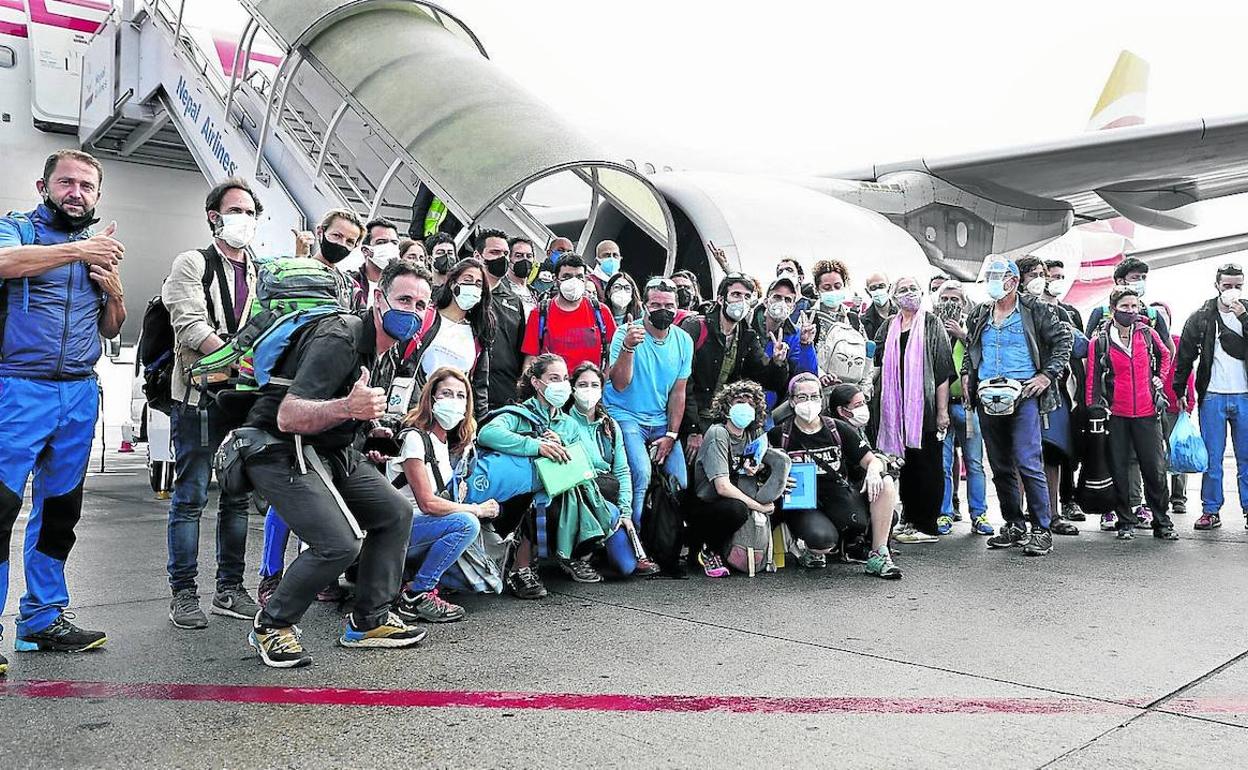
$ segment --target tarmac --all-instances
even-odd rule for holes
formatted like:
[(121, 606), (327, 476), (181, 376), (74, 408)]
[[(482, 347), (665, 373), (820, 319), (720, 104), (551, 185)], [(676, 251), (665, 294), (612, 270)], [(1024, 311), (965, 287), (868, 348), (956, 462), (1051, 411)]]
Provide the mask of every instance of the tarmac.
[[(1242, 597), (1248, 593), (1248, 533), (1231, 500), (1222, 530), (1194, 533), (1200, 479), (1190, 478), (1191, 513), (1175, 518), (1181, 541), (1117, 541), (1090, 520), (1079, 537), (1061, 537), (1048, 558), (1024, 558), (1019, 551), (989, 552), (964, 520), (938, 544), (901, 546), (902, 581), (886, 582), (862, 575), (860, 565), (832, 564), (821, 572), (791, 567), (755, 578), (622, 581), (580, 586), (550, 572), (547, 600), (525, 603), (508, 597), (453, 597), (469, 610), (464, 622), (434, 626), (417, 650), (351, 651), (335, 646), (343, 612), (333, 605), (315, 605), (301, 626), (316, 663), (307, 669), (280, 671), (265, 668), (246, 645), (246, 622), (212, 615), (206, 631), (180, 631), (169, 624), (165, 526), (168, 502), (155, 500), (148, 484), (141, 454), (95, 456), (68, 574), (77, 623), (110, 632), (105, 649), (78, 655), (12, 652), (13, 620), (21, 590), (21, 537), (15, 533), (3, 650), (12, 663), (0, 693), (0, 751), (4, 767), (334, 767), (376, 765), (414, 767), (835, 767), (1150, 768), (1248, 764), (1248, 645)], [(211, 599), (215, 522), (210, 505), (201, 534), (201, 594), (206, 609)], [(248, 588), (255, 589), (262, 519), (253, 516), (249, 538)]]

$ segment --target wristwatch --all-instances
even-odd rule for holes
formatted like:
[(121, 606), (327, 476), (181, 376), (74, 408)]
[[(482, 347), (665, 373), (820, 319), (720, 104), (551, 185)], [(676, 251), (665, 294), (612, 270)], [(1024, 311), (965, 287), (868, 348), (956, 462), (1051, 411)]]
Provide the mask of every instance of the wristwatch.
[(664, 436), (673, 440), (678, 440), (678, 433), (673, 431), (668, 431)]

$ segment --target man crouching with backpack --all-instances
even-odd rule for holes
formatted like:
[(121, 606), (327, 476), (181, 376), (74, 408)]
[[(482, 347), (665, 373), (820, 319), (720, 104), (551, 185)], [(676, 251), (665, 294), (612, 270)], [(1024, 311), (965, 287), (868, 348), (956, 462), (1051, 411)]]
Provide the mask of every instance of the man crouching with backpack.
[[(173, 400), (170, 423), (176, 473), (168, 521), (168, 571), (172, 594), (168, 618), (177, 629), (205, 629), (209, 623), (200, 606), (196, 582), (201, 518), (207, 503), (213, 453), (232, 427), (216, 403), (189, 382), (188, 370), (203, 356), (220, 349), (248, 318), (256, 283), (256, 268), (248, 250), (263, 206), (245, 180), (233, 177), (213, 187), (206, 197), (205, 212), (214, 241), (207, 248), (183, 252), (176, 257), (160, 293), (174, 333), (174, 358), (169, 392)], [(249, 504), (247, 495), (232, 495), (222, 491), (218, 500), (216, 589), (211, 605), (212, 613), (251, 621), (260, 607), (242, 586)]]
[(347, 647), (395, 648), (416, 645), (427, 632), (408, 626), (390, 610), (400, 586), (413, 515), (412, 506), (355, 447), (358, 434), (386, 412), (386, 391), (370, 385), (370, 368), (391, 346), (409, 341), (419, 328), (420, 317), (415, 311), (422, 273), (416, 264), (398, 259), (384, 269), (371, 308), (363, 317), (345, 312), (332, 314), (301, 329), (293, 337), (247, 417), (246, 426), (262, 430), (271, 442), (243, 462), (248, 482), (266, 499), (306, 547), (288, 567), (281, 581), (256, 619), (249, 640), (267, 666), (289, 669), (311, 663), (311, 655), (303, 648), (296, 625), (322, 588), (333, 581), (359, 556), (354, 610), (338, 643)]

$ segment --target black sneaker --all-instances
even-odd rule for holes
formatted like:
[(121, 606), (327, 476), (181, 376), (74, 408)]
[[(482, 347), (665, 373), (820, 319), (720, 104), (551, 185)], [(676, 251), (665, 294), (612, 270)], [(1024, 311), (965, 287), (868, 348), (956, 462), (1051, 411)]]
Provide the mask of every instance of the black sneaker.
[(531, 566), (515, 570), (509, 574), (506, 581), (509, 589), (514, 596), (520, 599), (533, 600), (545, 598), (548, 594), (546, 589)]
[(1023, 552), (1025, 556), (1043, 556), (1048, 554), (1053, 550), (1052, 533), (1048, 530), (1033, 529), (1023, 547)]
[(465, 611), (463, 607), (446, 601), (439, 596), (438, 589), (416, 594), (404, 589), (394, 607), (394, 611), (408, 626), (420, 621), (436, 623), (460, 621), (465, 617)]
[(38, 632), (18, 636), (15, 641), (15, 650), (24, 652), (31, 651), (82, 652), (101, 647), (107, 642), (106, 632), (81, 629), (69, 621), (75, 616), (69, 612), (62, 612), (55, 621), (46, 628)]
[(1061, 516), (1065, 519), (1074, 522), (1081, 522), (1086, 521), (1086, 514), (1076, 502), (1072, 501), (1065, 504), (1062, 509)]
[(199, 598), (195, 588), (185, 588), (175, 592), (170, 602), (169, 617), (170, 622), (177, 628), (190, 630), (207, 628), (208, 620), (201, 608)]
[(589, 562), (579, 559), (560, 559), (559, 564), (560, 568), (572, 578), (575, 582), (582, 583), (595, 583), (602, 582), (603, 579), (601, 575)]
[(313, 659), (311, 654), (302, 647), (300, 629), (296, 626), (281, 628), (258, 627), (253, 624), (248, 640), (250, 646), (256, 650), (265, 665), (275, 668), (294, 668), (310, 665)]
[(8, 668), (9, 663), (6, 657), (0, 654), (0, 677), (6, 676)]
[(1179, 537), (1173, 528), (1158, 528), (1153, 530), (1153, 537), (1159, 539), (1170, 541), (1176, 541), (1180, 539)]
[(1026, 533), (1022, 528), (1010, 523), (1007, 523), (1002, 525), (996, 534), (988, 538), (986, 542), (988, 548), (997, 549), (1011, 548), (1025, 544), (1028, 540)]
[(1069, 521), (1061, 517), (1051, 520), (1050, 530), (1053, 534), (1067, 536), (1078, 536), (1080, 532), (1079, 528)]

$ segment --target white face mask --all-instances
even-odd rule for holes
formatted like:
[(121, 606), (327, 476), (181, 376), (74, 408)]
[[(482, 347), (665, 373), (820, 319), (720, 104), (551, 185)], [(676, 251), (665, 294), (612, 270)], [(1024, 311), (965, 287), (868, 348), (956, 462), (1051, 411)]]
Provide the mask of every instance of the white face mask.
[(472, 310), (480, 301), (482, 296), (482, 291), (481, 287), (469, 284), (462, 284), (457, 287), (454, 293), (454, 298), (457, 305), (465, 312)]
[(629, 305), (632, 299), (632, 292), (628, 287), (613, 289), (610, 295), (610, 300), (613, 306), (618, 310), (623, 310)]
[(544, 400), (551, 406), (557, 409), (562, 408), (567, 401), (571, 394), (571, 384), (565, 380), (557, 382), (547, 383), (542, 393)]
[(455, 398), (442, 398), (435, 401), (432, 408), (432, 414), (440, 426), (445, 430), (452, 430), (462, 422), (466, 414), (466, 400)]
[(1070, 279), (1065, 278), (1061, 278), (1050, 281), (1047, 291), (1050, 296), (1060, 299), (1064, 297), (1070, 290), (1072, 283)]
[(1138, 295), (1142, 299), (1145, 295), (1146, 282), (1144, 279), (1140, 279), (1129, 284), (1128, 284)]
[(744, 318), (748, 311), (748, 302), (742, 301), (725, 303), (724, 312), (727, 317), (733, 321), (739, 321)]
[(591, 412), (601, 399), (602, 391), (600, 386), (592, 386), (587, 385), (575, 387), (573, 394), (577, 405), (583, 412)]
[(393, 261), (399, 258), (399, 254), (398, 245), (393, 243), (384, 243), (369, 247), (372, 255), (369, 259), (376, 268), (383, 269)]
[(851, 410), (850, 416), (848, 420), (851, 424), (858, 428), (865, 428), (870, 419), (870, 407), (864, 404)]
[(1219, 300), (1224, 307), (1228, 307), (1241, 299), (1243, 290), (1235, 288), (1223, 290), (1220, 294)]
[(821, 404), (817, 401), (810, 401), (797, 404), (794, 407), (794, 411), (798, 418), (806, 422), (811, 422), (817, 419), (821, 410)]
[(559, 284), (559, 290), (562, 297), (569, 302), (578, 302), (584, 295), (586, 290), (585, 281), (579, 278), (570, 278), (563, 281)]
[(240, 249), (247, 247), (253, 239), (257, 228), (257, 221), (253, 216), (246, 214), (223, 214), (220, 219), (217, 237), (233, 248)]
[(789, 317), (791, 310), (791, 306), (783, 302), (773, 302), (767, 305), (767, 312), (770, 317), (776, 320), (782, 320)]
[(1045, 290), (1047, 283), (1047, 279), (1044, 277), (1037, 277), (1030, 280), (1026, 285), (1025, 290), (1029, 295), (1036, 296), (1040, 296)]

